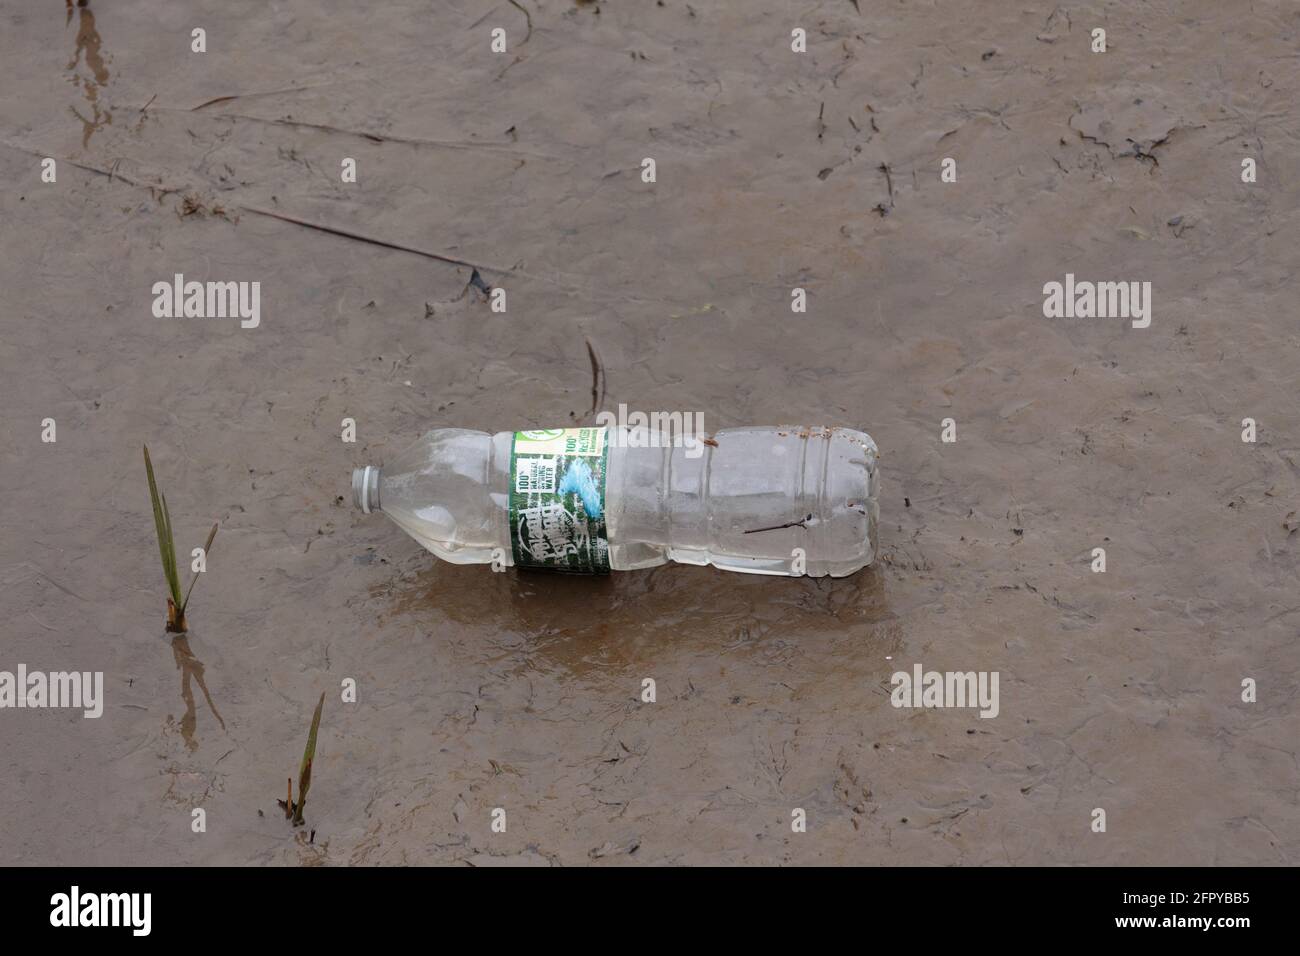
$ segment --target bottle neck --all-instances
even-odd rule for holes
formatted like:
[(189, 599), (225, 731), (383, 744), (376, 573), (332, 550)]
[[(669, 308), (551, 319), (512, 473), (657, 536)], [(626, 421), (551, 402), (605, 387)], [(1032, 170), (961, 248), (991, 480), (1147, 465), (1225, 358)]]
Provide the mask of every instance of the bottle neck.
[(363, 468), (354, 469), (352, 477), (353, 505), (367, 515), (380, 509), (379, 488), (380, 468), (368, 465)]

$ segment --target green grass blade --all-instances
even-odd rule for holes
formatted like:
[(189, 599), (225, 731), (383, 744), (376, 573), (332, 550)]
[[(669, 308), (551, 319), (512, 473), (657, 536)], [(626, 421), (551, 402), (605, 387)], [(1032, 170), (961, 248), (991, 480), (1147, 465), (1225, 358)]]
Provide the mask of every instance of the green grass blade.
[[(205, 562), (218, 529), (218, 524), (214, 523), (203, 548)], [(195, 573), (187, 590), (185, 595), (184, 602), (181, 606), (181, 614), (183, 615), (188, 605), (193, 588), (200, 575)]]
[(166, 508), (165, 497), (160, 496), (157, 486), (154, 471), (146, 444), (143, 450), (161, 561), (166, 579), (174, 602), (179, 600), (179, 586), (176, 570), (173, 543), (169, 516)]
[(303, 810), (307, 793), (310, 787), (312, 768), (317, 742), (317, 737), (325, 696), (322, 692), (314, 714), (300, 770), (299, 789), (299, 795), (295, 810), (294, 823), (300, 825), (303, 821)]
[(174, 534), (170, 518), (170, 514), (165, 493), (160, 493), (164, 520), (165, 520), (168, 546), (168, 553), (167, 578), (174, 605), (179, 609), (181, 596), (174, 540)]

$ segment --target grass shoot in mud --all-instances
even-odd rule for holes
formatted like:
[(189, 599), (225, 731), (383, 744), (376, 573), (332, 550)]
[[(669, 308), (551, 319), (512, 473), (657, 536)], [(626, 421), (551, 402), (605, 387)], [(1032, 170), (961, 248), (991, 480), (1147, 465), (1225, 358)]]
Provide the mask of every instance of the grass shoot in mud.
[[(188, 632), (185, 614), (192, 591), (199, 575), (195, 573), (186, 592), (181, 594), (172, 527), (166, 499), (158, 490), (147, 444), (143, 449), (147, 476), (163, 570), (169, 589), (166, 629), (168, 633), (182, 634)], [(203, 554), (205, 562), (218, 529), (218, 524), (214, 522), (203, 548)]]
[(288, 777), (288, 791), (286, 800), (276, 802), (284, 809), (286, 818), (291, 820), (294, 827), (304, 825), (303, 812), (306, 796), (310, 786), (312, 769), (317, 742), (318, 733), (325, 696), (323, 691), (314, 712), (300, 769), (299, 782), (299, 796), (297, 802), (293, 802), (292, 779)]

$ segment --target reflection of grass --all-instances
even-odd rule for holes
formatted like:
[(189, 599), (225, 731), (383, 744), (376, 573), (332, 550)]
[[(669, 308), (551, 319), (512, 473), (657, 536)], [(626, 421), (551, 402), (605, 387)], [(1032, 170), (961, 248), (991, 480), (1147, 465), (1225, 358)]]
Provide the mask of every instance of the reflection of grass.
[[(199, 576), (196, 572), (185, 595), (181, 595), (173, 534), (166, 498), (158, 490), (148, 449), (144, 445), (144, 457), (162, 565), (169, 590), (166, 631), (173, 633), (185, 633), (187, 629), (185, 613), (191, 593)], [(218, 525), (214, 523), (203, 549), (205, 560), (217, 532)]]
[(322, 692), (314, 713), (300, 769), (299, 784), (299, 796), (296, 804), (292, 798), (292, 779), (289, 779), (287, 801), (277, 801), (285, 810), (286, 818), (291, 818), (295, 827), (304, 824), (303, 813), (306, 796), (310, 787), (312, 768), (317, 742), (318, 731), (326, 693)]
[(199, 745), (195, 735), (197, 720), (196, 698), (192, 684), (197, 684), (206, 702), (222, 731), (226, 729), (223, 718), (216, 706), (205, 680), (205, 666), (193, 653), (184, 634), (172, 638), (171, 645), (176, 665), (181, 672), (181, 696), (186, 708), (180, 722), (180, 729), (187, 749), (194, 751)]

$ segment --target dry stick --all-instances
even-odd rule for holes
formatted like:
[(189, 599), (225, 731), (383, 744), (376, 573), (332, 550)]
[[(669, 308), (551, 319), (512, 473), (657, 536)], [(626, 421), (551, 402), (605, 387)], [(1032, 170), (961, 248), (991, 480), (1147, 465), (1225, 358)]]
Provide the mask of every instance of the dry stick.
[(239, 205), (238, 208), (244, 211), (276, 219), (319, 231), (383, 247), (406, 252), (447, 263), (484, 271), (508, 275), (512, 270), (496, 266), (483, 264), (369, 236), (343, 229), (256, 207)]
[(606, 393), (606, 379), (603, 364), (590, 338), (586, 338), (585, 340), (592, 368), (593, 380), (592, 387), (593, 405), (587, 416), (592, 415), (603, 407)]
[(527, 25), (527, 34), (524, 40), (519, 44), (521, 48), (531, 38), (532, 26), (531, 17), (527, 10), (516, 0), (507, 0), (511, 5), (515, 7), (523, 13), (526, 19)]
[(311, 86), (291, 87), (268, 91), (261, 91), (221, 96), (206, 101), (194, 107), (189, 111), (197, 111), (218, 103), (241, 99), (279, 95), (279, 94), (301, 92), (335, 84), (316, 84)]
[[(287, 222), (330, 234), (417, 255), (437, 261), (503, 275), (511, 274), (573, 291), (558, 280), (517, 269), (483, 264), (369, 236), (259, 208), (235, 203), (233, 208)], [(83, 170), (119, 180), (128, 184), (164, 194), (172, 192), (182, 192), (191, 187), (185, 186), (172, 186), (138, 180), (111, 170), (60, 158), (59, 161)], [(46, 157), (48, 153), (0, 140), (5, 145), (33, 156)], [(642, 300), (628, 299), (637, 302)]]
[(326, 233), (424, 257), (438, 261), (491, 273), (517, 276), (544, 283), (569, 291), (574, 291), (557, 279), (525, 271), (516, 267), (506, 268), (500, 266), (480, 263), (374, 237), (328, 225), (252, 206), (234, 205), (239, 210), (276, 219)]
[(468, 27), (467, 30), (472, 30), (479, 26), (495, 12), (496, 8), (495, 6), (490, 8), (477, 20)]
[(519, 63), (524, 61), (524, 58), (520, 56), (515, 56), (511, 62), (498, 73), (495, 79), (498, 81), (503, 77), (508, 70)]
[(781, 530), (796, 527), (807, 528), (806, 522), (812, 519), (813, 515), (809, 514), (806, 518), (799, 520), (777, 525), (744, 531), (743, 534), (757, 533), (776, 530)]
[[(237, 204), (234, 208), (247, 212), (269, 217), (319, 231), (425, 257), (446, 263), (503, 275), (512, 273), (519, 276), (556, 285), (561, 284), (545, 277), (492, 265), (479, 263), (373, 237), (331, 226), (255, 207)], [(125, 182), (131, 185), (165, 193), (185, 191), (188, 187), (141, 181), (114, 171), (61, 158), (60, 161), (81, 169)], [(5, 141), (1, 141), (6, 145), (34, 156), (44, 157), (49, 154)]]
[[(252, 206), (236, 205), (237, 209), (347, 238), (414, 254), (447, 263), (505, 275), (511, 273), (510, 269), (478, 263), (368, 236), (362, 234)], [(169, 192), (180, 192), (189, 187), (177, 187), (137, 180), (112, 169), (106, 169), (65, 159), (59, 160), (80, 169), (120, 180), (134, 186)], [(44, 153), (4, 141), (6, 145), (30, 154), (44, 157)], [(519, 273), (529, 278), (542, 278)]]
[[(153, 191), (160, 191), (164, 194), (172, 192), (180, 192), (188, 187), (169, 186), (163, 183), (149, 182), (135, 179), (116, 171), (116, 162), (112, 169), (106, 169), (64, 158), (58, 158), (59, 162), (90, 172), (106, 176), (111, 180), (115, 178), (128, 184)], [(3, 144), (10, 148), (43, 158), (48, 157), (49, 153), (36, 150), (4, 140)]]
[[(452, 149), (473, 150), (477, 149), (521, 155), (539, 159), (558, 160), (558, 156), (518, 149), (506, 144), (442, 140), (373, 133), (364, 131), (338, 127), (332, 125), (285, 119), (272, 119), (234, 112), (212, 113), (213, 118), (227, 118), (271, 125), (309, 129), (361, 138), (374, 143), (392, 142), (420, 146), (430, 146)], [(201, 109), (208, 103), (189, 110), (164, 107), (156, 107), (154, 112), (191, 112)], [(224, 101), (235, 97), (223, 97), (210, 102)]]
[(191, 112), (201, 110), (208, 106), (223, 102), (232, 101), (238, 98), (238, 95), (227, 95), (225, 96), (217, 97), (200, 104), (190, 109)]

